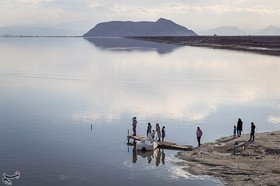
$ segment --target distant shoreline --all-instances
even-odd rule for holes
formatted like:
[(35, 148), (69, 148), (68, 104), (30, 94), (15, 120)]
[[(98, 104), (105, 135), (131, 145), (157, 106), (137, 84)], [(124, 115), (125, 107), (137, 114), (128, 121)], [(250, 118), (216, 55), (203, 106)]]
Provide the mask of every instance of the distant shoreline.
[(83, 36), (39, 36), (33, 35), (35, 36), (29, 35), (31, 36), (25, 35), (17, 35), (19, 36), (15, 35), (3, 35), (5, 36), (0, 36), (0, 38), (70, 38), (68, 37), (73, 38), (83, 38)]
[(271, 55), (276, 56), (280, 56), (280, 36), (168, 36), (164, 37), (128, 37), (131, 38), (148, 41), (158, 42), (178, 45), (187, 46), (205, 47), (219, 49), (224, 49), (240, 51), (252, 52), (260, 54)]
[[(219, 178), (227, 185), (280, 185), (280, 169), (279, 171), (280, 163), (280, 131), (274, 131), (272, 132), (256, 133), (254, 142), (248, 142), (249, 138), (249, 134), (244, 134), (240, 137), (234, 138), (232, 136), (220, 138), (214, 142), (202, 144), (200, 147), (193, 150), (180, 152), (177, 156), (181, 159), (185, 161), (183, 165), (183, 169), (195, 175), (208, 175)], [(232, 155), (233, 151), (232, 146), (234, 142), (238, 142), (236, 151), (236, 155)]]

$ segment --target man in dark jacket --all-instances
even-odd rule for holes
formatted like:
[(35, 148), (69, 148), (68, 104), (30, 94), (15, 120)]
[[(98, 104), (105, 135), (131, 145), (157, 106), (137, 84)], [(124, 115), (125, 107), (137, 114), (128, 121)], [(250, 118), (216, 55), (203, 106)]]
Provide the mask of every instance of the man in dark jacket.
[(241, 119), (239, 117), (237, 124), (237, 136), (240, 137), (241, 135), (242, 127), (243, 123)]
[(136, 132), (137, 122), (136, 117), (133, 117), (132, 121), (132, 125), (133, 129), (132, 128), (133, 132), (133, 135), (136, 136)]
[(250, 140), (249, 141), (253, 142), (254, 141), (255, 129), (256, 127), (254, 123), (252, 121), (251, 123), (251, 127)]

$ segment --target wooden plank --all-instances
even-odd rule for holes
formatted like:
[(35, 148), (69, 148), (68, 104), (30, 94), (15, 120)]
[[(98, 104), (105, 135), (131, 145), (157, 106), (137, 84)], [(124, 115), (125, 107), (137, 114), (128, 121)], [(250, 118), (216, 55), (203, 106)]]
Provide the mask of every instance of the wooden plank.
[[(161, 141), (159, 142), (158, 143), (158, 147), (164, 149), (179, 150), (183, 150), (188, 151), (193, 150), (193, 147), (189, 145), (181, 145), (171, 142), (165, 141)], [(147, 137), (136, 135), (137, 136), (130, 135), (126, 137), (129, 139), (132, 139), (138, 141), (140, 141), (146, 138)]]

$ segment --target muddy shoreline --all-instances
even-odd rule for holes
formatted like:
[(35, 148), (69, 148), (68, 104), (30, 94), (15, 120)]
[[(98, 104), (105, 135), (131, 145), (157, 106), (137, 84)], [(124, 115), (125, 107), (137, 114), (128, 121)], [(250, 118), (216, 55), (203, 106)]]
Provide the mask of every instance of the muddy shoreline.
[(206, 47), (218, 49), (224, 49), (240, 51), (252, 52), (260, 54), (271, 55), (276, 56), (280, 56), (280, 36), (177, 36), (155, 37), (131, 37), (137, 39), (148, 41), (158, 42), (178, 45), (187, 46)]
[[(233, 138), (232, 136), (220, 138), (214, 142), (202, 144), (201, 146), (191, 151), (184, 151), (177, 154), (178, 158), (185, 160), (184, 162), (183, 169), (195, 175), (208, 175), (219, 178), (225, 185), (265, 185), (280, 185), (280, 131), (273, 132), (257, 133), (254, 142), (248, 142), (249, 137), (248, 133), (237, 138)], [(233, 153), (232, 144), (238, 141), (238, 143), (235, 155)]]

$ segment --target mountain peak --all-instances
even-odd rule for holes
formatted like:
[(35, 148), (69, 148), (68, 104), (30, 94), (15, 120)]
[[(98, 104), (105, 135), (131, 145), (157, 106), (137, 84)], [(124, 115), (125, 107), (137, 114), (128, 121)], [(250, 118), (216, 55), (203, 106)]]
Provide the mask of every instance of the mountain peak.
[(164, 18), (160, 18), (155, 22), (172, 22), (172, 21)]
[(271, 25), (269, 25), (269, 26), (255, 33), (255, 35), (280, 35), (280, 27), (275, 26)]
[(234, 26), (221, 26), (213, 29), (202, 31), (199, 33), (202, 35), (212, 35), (216, 34), (217, 35), (224, 36), (241, 35), (245, 35), (245, 33), (241, 30), (238, 28)]

